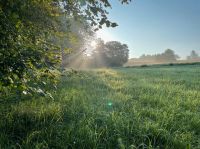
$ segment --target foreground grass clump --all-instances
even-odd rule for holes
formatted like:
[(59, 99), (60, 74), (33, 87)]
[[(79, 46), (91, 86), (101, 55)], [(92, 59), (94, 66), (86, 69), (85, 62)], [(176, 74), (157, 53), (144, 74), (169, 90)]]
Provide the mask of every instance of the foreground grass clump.
[(0, 100), (0, 148), (73, 148), (132, 148), (160, 148), (173, 149), (200, 148), (200, 78), (200, 71), (199, 66), (172, 66), (174, 67), (164, 66), (166, 67), (129, 68), (109, 69), (80, 72), (75, 75), (63, 77), (62, 82), (59, 86), (54, 100), (42, 97), (38, 98), (12, 99)]

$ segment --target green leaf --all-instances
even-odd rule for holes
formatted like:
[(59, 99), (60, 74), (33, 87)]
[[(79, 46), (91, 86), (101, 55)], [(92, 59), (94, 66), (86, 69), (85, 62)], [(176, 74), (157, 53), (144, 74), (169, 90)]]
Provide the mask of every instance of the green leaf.
[(117, 23), (113, 23), (112, 22), (111, 27), (115, 27), (119, 25)]

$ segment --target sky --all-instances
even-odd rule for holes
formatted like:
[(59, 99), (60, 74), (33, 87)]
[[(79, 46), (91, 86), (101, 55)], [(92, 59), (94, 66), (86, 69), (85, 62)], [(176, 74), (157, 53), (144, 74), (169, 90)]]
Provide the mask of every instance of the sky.
[(144, 54), (152, 54), (161, 53), (165, 50), (169, 48), (175, 51), (175, 53), (182, 57), (182, 59), (189, 55), (192, 50), (194, 50), (200, 54), (200, 0), (134, 0), (128, 5), (123, 5), (117, 0), (110, 0), (113, 9), (108, 9), (109, 13), (108, 17), (112, 21), (117, 22), (119, 26), (115, 28), (107, 28), (105, 27), (101, 30), (97, 32), (97, 36), (101, 38), (105, 41), (109, 41), (114, 40), (119, 41), (128, 45), (130, 51), (129, 58), (138, 57)]

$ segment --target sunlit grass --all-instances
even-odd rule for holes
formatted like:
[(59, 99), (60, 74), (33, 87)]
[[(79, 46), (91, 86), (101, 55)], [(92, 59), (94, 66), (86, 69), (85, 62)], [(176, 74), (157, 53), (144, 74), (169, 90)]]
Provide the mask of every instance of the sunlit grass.
[(44, 98), (24, 99), (16, 99), (6, 103), (1, 101), (0, 106), (0, 148), (58, 148), (153, 148), (166, 148), (171, 149), (200, 148), (200, 91), (200, 69), (196, 66), (179, 66), (169, 67), (168, 66), (157, 68), (132, 68), (110, 69), (104, 69), (89, 71), (82, 71), (75, 75), (63, 77), (62, 82), (58, 87), (58, 91), (55, 95), (55, 99)]

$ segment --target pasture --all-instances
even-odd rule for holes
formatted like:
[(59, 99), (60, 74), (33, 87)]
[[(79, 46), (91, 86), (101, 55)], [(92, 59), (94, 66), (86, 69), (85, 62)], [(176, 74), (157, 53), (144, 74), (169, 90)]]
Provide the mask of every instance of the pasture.
[(20, 99), (16, 97), (5, 99), (0, 99), (0, 148), (25, 148), (29, 149), (34, 148), (80, 148), (91, 149), (95, 148), (102, 149), (108, 148), (131, 149), (164, 149), (190, 149), (196, 149), (200, 148), (200, 65), (185, 65), (183, 66), (165, 66), (126, 68), (103, 69), (83, 71), (79, 71), (74, 75), (68, 73), (62, 77), (56, 93), (52, 90), (53, 98), (36, 96), (35, 98), (26, 96)]

